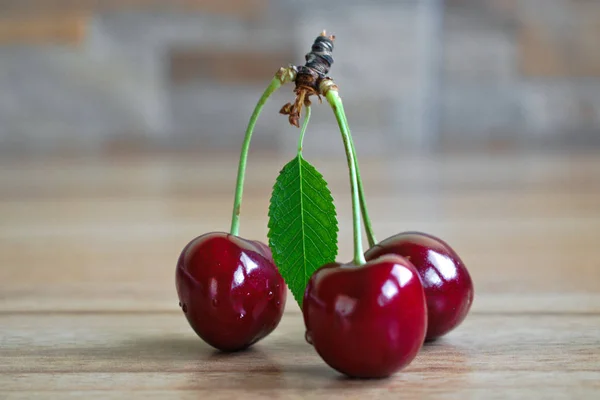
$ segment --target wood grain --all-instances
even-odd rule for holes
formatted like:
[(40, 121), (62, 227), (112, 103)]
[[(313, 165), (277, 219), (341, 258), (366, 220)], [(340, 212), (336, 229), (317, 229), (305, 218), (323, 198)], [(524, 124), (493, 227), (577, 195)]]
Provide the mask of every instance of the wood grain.
[[(160, 154), (156, 155), (83, 159), (0, 159), (0, 399), (39, 398), (204, 398), (208, 399), (255, 398), (595, 398), (600, 388), (600, 252), (600, 158), (596, 155), (518, 155), (421, 158), (412, 155), (396, 160), (360, 160), (370, 208), (380, 239), (402, 230), (423, 230), (443, 237), (458, 250), (473, 275), (477, 294), (473, 308), (464, 324), (440, 341), (424, 347), (417, 359), (393, 378), (381, 381), (349, 381), (328, 368), (305, 341), (300, 311), (289, 295), (284, 319), (276, 331), (250, 351), (231, 355), (219, 354), (200, 341), (189, 328), (178, 307), (174, 287), (174, 263), (181, 248), (194, 236), (209, 230), (228, 229), (237, 155), (193, 156)], [(265, 240), (268, 198), (274, 178), (288, 159), (280, 155), (252, 154), (244, 200), (241, 230), (243, 236)], [(340, 260), (352, 258), (348, 180), (343, 161), (311, 160), (328, 179), (337, 205), (340, 223)]]

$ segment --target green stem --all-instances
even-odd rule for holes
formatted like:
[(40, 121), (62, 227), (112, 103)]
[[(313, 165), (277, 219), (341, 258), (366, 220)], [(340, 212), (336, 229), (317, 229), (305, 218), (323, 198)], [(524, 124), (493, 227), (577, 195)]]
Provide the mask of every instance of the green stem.
[[(349, 135), (352, 153), (356, 167), (357, 179), (361, 212), (369, 245), (371, 247), (378, 243), (373, 229), (371, 220), (368, 211), (364, 189), (357, 157), (356, 151), (350, 130), (348, 121), (342, 106), (340, 108), (341, 114), (342, 114), (344, 123)], [(340, 105), (341, 103), (341, 98), (338, 93), (337, 98), (340, 98)]]
[(361, 216), (359, 195), (356, 163), (352, 148), (352, 142), (346, 120), (342, 102), (336, 90), (330, 87), (324, 95), (332, 108), (339, 126), (345, 148), (350, 176), (350, 181), (352, 196), (353, 224), (354, 248), (354, 264), (361, 265), (366, 262), (364, 258), (361, 234)]
[(305, 116), (302, 127), (301, 128), (300, 136), (298, 142), (298, 155), (302, 155), (303, 146), (303, 142), (305, 134), (311, 115), (311, 109), (310, 105), (305, 105)]
[[(354, 157), (357, 173), (357, 177), (359, 194), (360, 204), (363, 220), (368, 241), (370, 247), (373, 247), (377, 242), (370, 218), (368, 212), (364, 190), (357, 156), (352, 136), (353, 135), (349, 134), (352, 153), (353, 159)], [(346, 121), (346, 126), (348, 127), (347, 119)]]
[(233, 235), (239, 235), (239, 229), (241, 205), (247, 160), (252, 134), (258, 118), (268, 98), (285, 83), (295, 79), (295, 73), (288, 68), (283, 68), (275, 75), (257, 103), (249, 121), (245, 134), (245, 136), (241, 151), (238, 168), (236, 185), (230, 233)]

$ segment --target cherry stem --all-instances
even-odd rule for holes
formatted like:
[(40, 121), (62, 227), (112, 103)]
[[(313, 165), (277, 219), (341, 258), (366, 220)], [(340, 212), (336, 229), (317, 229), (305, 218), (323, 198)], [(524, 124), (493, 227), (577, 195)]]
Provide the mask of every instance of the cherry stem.
[(311, 115), (311, 109), (310, 105), (306, 104), (305, 105), (305, 117), (302, 125), (300, 134), (298, 142), (298, 155), (302, 155), (304, 137)]
[(236, 185), (230, 233), (235, 236), (239, 235), (240, 216), (244, 182), (248, 155), (251, 140), (254, 129), (259, 116), (268, 98), (285, 83), (294, 81), (296, 74), (295, 68), (291, 67), (287, 67), (279, 70), (269, 84), (258, 101), (250, 118), (245, 134), (245, 136), (241, 151), (238, 168)]
[(339, 97), (336, 86), (332, 86), (326, 87), (323, 91), (328, 102), (332, 108), (340, 129), (346, 153), (348, 166), (350, 174), (350, 182), (352, 194), (353, 225), (354, 247), (354, 264), (359, 265), (366, 263), (366, 261), (363, 253), (361, 223), (361, 214), (358, 185), (357, 170), (350, 133), (346, 119), (341, 98)]
[[(359, 196), (361, 211), (368, 241), (370, 247), (376, 246), (377, 242), (374, 231), (372, 227), (371, 219), (370, 219), (366, 202), (366, 199), (357, 156), (355, 147), (351, 133), (349, 135), (352, 154), (356, 168)], [(346, 125), (346, 129), (350, 132), (349, 125), (345, 114), (342, 108), (341, 111), (344, 117), (344, 120)]]

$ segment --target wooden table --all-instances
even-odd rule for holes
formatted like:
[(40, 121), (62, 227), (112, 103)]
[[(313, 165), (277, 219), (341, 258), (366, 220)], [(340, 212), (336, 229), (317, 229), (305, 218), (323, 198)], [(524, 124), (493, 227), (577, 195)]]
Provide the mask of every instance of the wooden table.
[[(425, 347), (411, 365), (390, 379), (377, 381), (349, 381), (327, 367), (304, 340), (304, 329), (299, 309), (290, 295), (284, 319), (274, 333), (247, 352), (229, 355), (216, 353), (193, 334), (178, 307), (174, 284), (174, 265), (180, 249), (194, 236), (210, 230), (228, 230), (237, 155), (158, 155), (58, 160), (3, 158), (0, 162), (0, 399), (61, 398), (193, 398), (208, 399), (241, 398), (334, 398), (346, 399), (393, 398), (600, 398), (600, 155), (485, 155), (449, 156), (432, 159), (405, 156), (396, 161), (361, 160), (371, 213), (380, 239), (403, 230), (422, 230), (446, 238), (462, 256), (475, 280), (476, 298), (470, 315), (460, 327), (440, 341)], [(268, 199), (273, 180), (287, 157), (252, 154), (242, 215), (241, 235), (265, 240)], [(340, 259), (351, 259), (352, 249), (348, 179), (342, 158), (330, 161), (312, 159), (329, 181), (336, 201), (340, 223)]]

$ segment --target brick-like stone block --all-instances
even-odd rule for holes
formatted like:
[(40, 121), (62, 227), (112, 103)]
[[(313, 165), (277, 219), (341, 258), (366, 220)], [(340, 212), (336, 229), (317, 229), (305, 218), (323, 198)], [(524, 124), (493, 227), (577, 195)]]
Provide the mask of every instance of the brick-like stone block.
[(444, 20), (444, 31), (441, 39), (443, 43), (442, 71), (445, 79), (452, 81), (457, 80), (466, 80), (491, 79), (495, 81), (508, 82), (515, 79), (515, 59), (516, 47), (514, 41), (513, 24), (506, 24), (508, 12), (489, 0), (483, 1), (479, 4), (473, 0), (453, 1), (447, 8)]
[(517, 13), (518, 7), (518, 2), (523, 0), (446, 0), (445, 5), (451, 12), (453, 9), (474, 10), (480, 13), (484, 12), (497, 13), (498, 15), (509, 16), (513, 16)]
[(538, 137), (543, 138), (561, 135), (569, 132), (580, 131), (594, 131), (600, 135), (600, 82), (568, 82), (531, 82), (524, 85), (522, 91), (522, 103), (524, 108), (528, 132), (534, 138)]
[(500, 134), (514, 134), (522, 130), (523, 124), (523, 117), (519, 97), (520, 93), (517, 86), (507, 84), (497, 85), (480, 82), (467, 85), (446, 85), (442, 95), (442, 131), (449, 135), (466, 138), (482, 138)]
[(600, 47), (599, 43), (600, 33), (600, 2), (596, 1), (552, 0), (531, 0), (523, 3), (518, 38), (519, 70), (526, 77), (600, 77)]
[(455, 30), (447, 32), (444, 37), (444, 52), (442, 69), (445, 79), (452, 80), (467, 80), (490, 79), (497, 81), (509, 82), (515, 78), (515, 47), (510, 34), (504, 30), (491, 28), (487, 29), (470, 29), (466, 27), (460, 30)]
[(254, 18), (263, 14), (269, 5), (269, 0), (148, 0), (0, 0), (0, 14), (5, 15), (9, 13), (55, 13), (80, 11), (91, 12), (138, 10), (192, 10), (241, 17)]
[[(241, 146), (245, 130), (254, 107), (265, 85), (234, 85), (230, 86), (189, 83), (191, 84), (176, 87), (171, 90), (169, 96), (169, 103), (171, 119), (171, 136), (175, 140), (186, 142), (198, 143), (205, 148), (213, 148), (217, 147), (233, 149), (237, 149)], [(253, 139), (253, 148), (277, 148), (277, 133), (286, 128), (287, 119), (278, 113), (280, 107), (284, 104), (281, 97), (281, 93), (277, 93), (267, 103), (262, 112), (256, 127)]]
[(87, 27), (90, 16), (85, 13), (66, 13), (62, 14), (54, 13), (44, 14), (4, 15), (0, 17), (0, 44), (56, 44), (79, 45), (84, 39), (87, 31)]
[(267, 49), (254, 51), (246, 50), (232, 50), (214, 47), (203, 49), (173, 49), (168, 56), (170, 81), (177, 85), (186, 84), (196, 81), (212, 83), (237, 84), (259, 84), (269, 80), (280, 67), (288, 65), (294, 59), (294, 55), (288, 48), (280, 51)]

